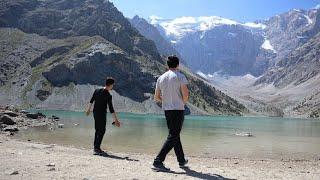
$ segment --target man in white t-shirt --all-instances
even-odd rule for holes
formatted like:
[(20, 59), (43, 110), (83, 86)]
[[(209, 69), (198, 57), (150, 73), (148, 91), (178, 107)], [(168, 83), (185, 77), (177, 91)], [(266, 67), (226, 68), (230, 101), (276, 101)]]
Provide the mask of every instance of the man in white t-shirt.
[(179, 61), (178, 57), (174, 56), (169, 56), (167, 59), (167, 63), (169, 70), (159, 77), (156, 84), (155, 95), (155, 100), (162, 103), (162, 109), (164, 110), (168, 128), (169, 130), (169, 134), (162, 148), (157, 156), (154, 161), (153, 166), (157, 169), (163, 171), (171, 171), (163, 165), (163, 161), (165, 160), (166, 156), (170, 151), (173, 147), (180, 167), (184, 167), (188, 162), (185, 158), (182, 146), (180, 139), (180, 134), (182, 127), (184, 119), (184, 115), (185, 105), (187, 103), (189, 96), (189, 92), (187, 86), (188, 82), (186, 78), (182, 73), (178, 71), (179, 65)]

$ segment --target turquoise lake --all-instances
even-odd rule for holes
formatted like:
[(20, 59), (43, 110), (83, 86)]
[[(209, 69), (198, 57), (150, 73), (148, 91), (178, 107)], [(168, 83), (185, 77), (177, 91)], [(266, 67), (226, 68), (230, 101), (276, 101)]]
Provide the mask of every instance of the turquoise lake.
[[(268, 158), (272, 159), (281, 158), (306, 159), (320, 158), (320, 119), (301, 119), (258, 117), (209, 116), (186, 116), (181, 136), (183, 147), (187, 156), (195, 156), (227, 158)], [(165, 120), (163, 115), (136, 114), (124, 113), (120, 113), (119, 116), (122, 123), (122, 127), (118, 128), (111, 125), (112, 119), (110, 114), (107, 115), (107, 122), (106, 133), (102, 145), (103, 149), (115, 152), (127, 152), (157, 154), (168, 133)], [(56, 126), (39, 127), (21, 131), (17, 134), (17, 138), (25, 140), (70, 146), (89, 149), (92, 148), (94, 133), (94, 124), (92, 114), (87, 116), (82, 112), (60, 111), (40, 111), (48, 116), (55, 115), (61, 118), (58, 123), (64, 124), (63, 129)], [(254, 137), (239, 136), (234, 134), (250, 132)]]

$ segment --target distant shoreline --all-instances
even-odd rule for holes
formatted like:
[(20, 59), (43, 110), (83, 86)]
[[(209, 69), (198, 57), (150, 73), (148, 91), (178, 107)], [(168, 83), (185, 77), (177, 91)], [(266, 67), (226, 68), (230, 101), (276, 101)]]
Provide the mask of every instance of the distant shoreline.
[[(307, 119), (316, 120), (320, 120), (320, 118), (316, 118), (297, 116), (286, 116), (282, 117), (274, 116), (268, 116), (249, 114), (245, 114), (241, 116), (237, 115), (221, 115), (217, 114), (215, 115), (197, 114), (190, 114), (185, 116), (194, 116), (213, 117), (239, 117), (258, 118), (275, 118), (294, 119)], [(36, 108), (32, 108), (27, 110), (35, 112), (38, 111), (56, 111), (73, 112), (83, 112), (84, 114), (84, 110), (73, 110), (55, 109), (46, 109)], [(117, 112), (120, 113), (124, 113), (142, 115), (164, 115), (164, 113), (150, 113), (134, 112), (122, 111)]]

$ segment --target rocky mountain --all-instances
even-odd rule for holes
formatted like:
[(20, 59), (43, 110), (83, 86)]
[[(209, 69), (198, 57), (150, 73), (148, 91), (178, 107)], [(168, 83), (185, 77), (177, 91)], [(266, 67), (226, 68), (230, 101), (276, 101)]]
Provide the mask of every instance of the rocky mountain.
[(313, 37), (304, 44), (293, 51), (286, 57), (279, 61), (275, 67), (269, 70), (261, 77), (255, 82), (255, 86), (261, 86), (267, 84), (271, 84), (277, 88), (282, 89), (292, 89), (292, 91), (301, 92), (299, 101), (294, 103), (293, 111), (299, 114), (308, 113), (308, 116), (318, 116), (320, 109), (320, 90), (319, 86), (320, 82), (320, 32)]
[[(156, 78), (165, 71), (164, 61), (159, 54), (153, 41), (147, 39), (131, 26), (129, 21), (115, 8), (111, 2), (103, 0), (43, 0), (35, 1), (15, 0), (1, 2), (0, 13), (0, 47), (1, 51), (0, 56), (0, 96), (1, 104), (11, 104), (23, 107), (32, 107), (50, 109), (83, 110), (94, 89), (103, 85), (105, 77), (112, 76), (116, 79), (116, 85), (113, 93), (116, 107), (119, 111), (152, 113), (161, 111), (158, 105), (153, 102), (152, 96)], [(240, 115), (247, 112), (246, 108), (233, 99), (227, 96), (199, 77), (191, 73), (188, 69), (183, 69), (190, 82), (191, 94), (189, 108), (192, 113), (209, 114), (235, 114)]]
[(259, 114), (277, 116), (312, 117), (318, 117), (320, 110), (320, 87), (319, 89), (320, 77), (319, 71), (320, 63), (319, 59), (320, 57), (320, 30), (318, 25), (320, 19), (319, 10), (311, 10), (307, 11), (299, 10), (294, 10), (272, 18), (267, 23), (266, 33), (277, 52), (277, 54), (273, 60), (274, 65), (270, 66), (262, 76), (258, 78), (243, 79), (236, 77), (231, 77), (221, 80), (219, 86), (216, 79), (211, 81), (221, 89), (228, 91), (228, 94), (235, 98), (253, 112), (257, 112)]
[(163, 29), (167, 38), (170, 40), (174, 47), (182, 56), (192, 70), (196, 72), (200, 71), (206, 74), (212, 74), (215, 72), (220, 72), (224, 74), (235, 75), (241, 75), (250, 73), (257, 76), (263, 73), (268, 67), (269, 59), (274, 56), (274, 52), (267, 47), (261, 46), (264, 42), (263, 30), (266, 25), (259, 23), (250, 23), (242, 24), (232, 20), (214, 16), (210, 17), (183, 17), (172, 20), (163, 20), (156, 23), (159, 30)]
[(277, 56), (273, 60), (273, 66), (279, 61), (287, 56), (289, 53), (308, 41), (312, 36), (305, 33), (315, 26), (317, 10), (313, 9), (309, 10), (310, 11), (293, 9), (291, 11), (272, 17), (266, 21), (265, 20), (266, 27), (264, 31), (266, 39), (270, 42), (277, 53)]
[(171, 20), (153, 19), (153, 23), (158, 27), (159, 31), (164, 31), (163, 35), (170, 40), (175, 49), (179, 52), (193, 71), (199, 71), (206, 74), (212, 74), (216, 72), (233, 76), (251, 74), (255, 76), (261, 76), (268, 68), (272, 68), (275, 64), (292, 51), (299, 46), (307, 42), (312, 36), (311, 28), (318, 26), (315, 22), (318, 11), (316, 8), (310, 10), (294, 10), (272, 17), (267, 20), (257, 21), (253, 23), (242, 23), (232, 20), (216, 16), (204, 17), (183, 17)]
[(179, 53), (174, 49), (170, 42), (167, 41), (160, 33), (157, 28), (150, 24), (144, 19), (138, 16), (135, 16), (131, 19), (129, 19), (132, 26), (136, 28), (143, 36), (153, 41), (155, 44), (160, 54), (166, 56), (172, 55), (176, 55), (179, 57), (181, 57)]
[(269, 83), (267, 84), (273, 83), (277, 87), (283, 88), (291, 84), (298, 85), (303, 83), (316, 76), (320, 73), (320, 32), (308, 41), (303, 45), (290, 53), (289, 55), (278, 62), (276, 66), (268, 71), (260, 78), (256, 82), (256, 84), (265, 83)]

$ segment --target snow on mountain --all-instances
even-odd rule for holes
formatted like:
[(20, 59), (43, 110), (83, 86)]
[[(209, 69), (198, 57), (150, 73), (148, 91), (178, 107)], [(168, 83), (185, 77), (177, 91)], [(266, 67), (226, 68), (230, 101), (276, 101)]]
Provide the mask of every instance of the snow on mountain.
[(200, 71), (196, 71), (198, 75), (214, 84), (217, 87), (223, 89), (226, 87), (230, 87), (235, 85), (236, 84), (241, 84), (243, 87), (251, 85), (260, 77), (256, 77), (250, 74), (246, 74), (241, 76), (233, 76), (222, 74), (218, 72), (216, 72), (212, 74), (206, 74)]
[(308, 25), (312, 24), (313, 22), (309, 16), (305, 15), (304, 16), (308, 22)]
[(265, 29), (266, 27), (266, 25), (265, 24), (250, 22), (246, 23), (245, 23), (242, 25), (253, 28)]
[(155, 15), (153, 15), (149, 17), (150, 21), (150, 24), (154, 25), (157, 24), (159, 24), (157, 23), (163, 19), (164, 18), (159, 17)]
[(264, 42), (261, 46), (261, 48), (268, 50), (270, 50), (274, 52), (275, 54), (276, 52), (276, 51), (272, 45), (271, 44), (269, 40), (267, 39), (266, 38)]
[(216, 16), (211, 16), (189, 17), (182, 17), (170, 20), (165, 20), (159, 17), (155, 16), (151, 16), (150, 19), (150, 23), (153, 24), (157, 24), (161, 26), (165, 31), (166, 35), (176, 41), (180, 39), (186, 35), (186, 34), (196, 32), (205, 32), (214, 28), (218, 26), (227, 25), (241, 25), (250, 28), (266, 29), (266, 25), (259, 23), (255, 23), (251, 22), (247, 23), (240, 23), (233, 20)]

